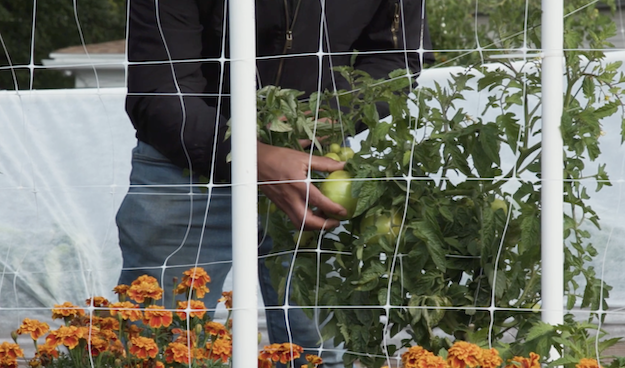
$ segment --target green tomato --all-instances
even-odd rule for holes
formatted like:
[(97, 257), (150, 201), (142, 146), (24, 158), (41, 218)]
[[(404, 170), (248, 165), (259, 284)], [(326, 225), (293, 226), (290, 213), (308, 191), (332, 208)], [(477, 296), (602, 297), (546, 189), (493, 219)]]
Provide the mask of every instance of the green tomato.
[(333, 153), (338, 154), (341, 150), (341, 146), (337, 143), (332, 143), (329, 148), (331, 153)]
[(261, 215), (265, 215), (272, 214), (277, 211), (277, 206), (267, 198), (260, 198), (258, 202), (258, 213)]
[(341, 161), (341, 160), (338, 154), (333, 152), (330, 152), (326, 154), (325, 153), (324, 157), (327, 157), (332, 159), (336, 161)]
[(341, 147), (340, 150), (340, 152), (338, 152), (338, 155), (340, 159), (340, 161), (346, 161), (352, 158), (354, 155), (355, 154), (352, 148), (348, 147)]
[(295, 244), (297, 244), (298, 239), (300, 240), (300, 246), (305, 248), (308, 247), (316, 247), (315, 234), (313, 231), (303, 231), (301, 235), (301, 239), (299, 239), (300, 238), (299, 231), (296, 231), (293, 235), (293, 239)]
[(406, 151), (403, 155), (403, 157), (402, 162), (403, 166), (407, 166), (410, 162), (411, 155), (411, 151)]
[(507, 204), (504, 200), (497, 198), (492, 201), (491, 203), (491, 209), (495, 212), (500, 209), (503, 210), (504, 214), (507, 214), (508, 208)]
[(344, 207), (347, 211), (347, 216), (342, 217), (326, 213), (327, 216), (340, 220), (346, 220), (352, 218), (357, 206), (357, 198), (352, 196), (352, 176), (346, 171), (342, 170), (338, 170), (331, 173), (327, 178), (328, 180), (321, 182), (320, 189), (321, 193), (332, 201)]
[(366, 232), (368, 228), (375, 226), (376, 230), (375, 234), (368, 240), (367, 244), (377, 244), (383, 236), (390, 244), (394, 244), (399, 236), (402, 220), (402, 216), (397, 210), (393, 210), (391, 215), (387, 213), (377, 214), (373, 211), (368, 212), (362, 220), (360, 224), (360, 232), (361, 234)]

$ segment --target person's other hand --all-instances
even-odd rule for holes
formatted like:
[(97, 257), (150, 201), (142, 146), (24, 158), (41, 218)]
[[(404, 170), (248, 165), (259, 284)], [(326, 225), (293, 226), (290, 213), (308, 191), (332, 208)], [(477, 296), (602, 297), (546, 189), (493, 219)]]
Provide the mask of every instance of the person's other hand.
[[(308, 230), (337, 227), (340, 221), (333, 219), (328, 219), (315, 213), (309, 208), (308, 204), (318, 208), (319, 212), (333, 213), (339, 216), (346, 216), (346, 209), (333, 202), (322, 194), (318, 188), (303, 181), (307, 178), (309, 166), (309, 159), (311, 159), (310, 166), (311, 170), (330, 172), (343, 169), (345, 163), (336, 161), (327, 157), (314, 156), (310, 158), (309, 154), (286, 148), (276, 147), (258, 142), (258, 176), (260, 188), (266, 196), (288, 215), (293, 224), (298, 228), (304, 224), (304, 229)], [(291, 180), (301, 180), (296, 182), (275, 184), (267, 183), (273, 181), (288, 181)], [(309, 190), (308, 203), (306, 201), (307, 190)]]

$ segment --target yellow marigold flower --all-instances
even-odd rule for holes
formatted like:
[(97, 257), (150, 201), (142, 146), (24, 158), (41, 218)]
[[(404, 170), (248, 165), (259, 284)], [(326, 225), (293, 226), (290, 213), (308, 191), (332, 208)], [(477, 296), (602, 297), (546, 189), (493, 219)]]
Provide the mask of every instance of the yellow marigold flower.
[(90, 339), (88, 347), (90, 352), (93, 357), (95, 357), (104, 352), (108, 350), (109, 344), (108, 340), (103, 339), (99, 337), (95, 336)]
[(458, 341), (452, 345), (448, 352), (447, 362), (451, 368), (464, 368), (468, 367), (473, 368), (477, 367), (480, 363), (482, 359), (482, 349), (476, 345), (463, 341)]
[(519, 364), (514, 364), (514, 363), (506, 365), (506, 368), (540, 368), (540, 355), (533, 352), (531, 352), (529, 358), (521, 357), (516, 356), (508, 362), (515, 362)]
[(178, 301), (178, 312), (176, 312), (180, 319), (186, 319), (186, 309), (189, 308), (190, 310), (190, 316), (193, 317), (203, 318), (206, 313), (206, 309), (205, 305), (202, 301), (196, 300), (191, 300), (190, 303), (187, 301)]
[(224, 302), (225, 306), (228, 310), (232, 309), (232, 305), (233, 301), (232, 296), (233, 295), (232, 291), (224, 291), (226, 292), (222, 292), (222, 297), (218, 299), (218, 302)]
[(175, 362), (183, 364), (189, 364), (190, 358), (190, 349), (185, 345), (181, 343), (173, 342), (168, 345), (165, 351), (165, 358), (167, 363), (171, 363)]
[(582, 358), (576, 366), (576, 368), (602, 368), (602, 367), (598, 362), (596, 359), (584, 358)]
[(99, 296), (94, 296), (96, 297), (89, 298), (85, 300), (86, 306), (92, 306), (92, 305), (97, 308), (107, 307), (109, 303), (109, 302), (106, 298)]
[(163, 289), (159, 286), (158, 282), (154, 277), (146, 275), (141, 276), (131, 283), (130, 287), (127, 292), (127, 296), (138, 303), (143, 303), (145, 299), (158, 300), (162, 298)]
[(432, 353), (420, 346), (411, 346), (407, 351), (402, 354), (401, 359), (402, 357), (402, 362), (405, 368), (415, 368), (418, 366), (418, 362), (421, 357), (425, 355), (431, 355)]
[(208, 358), (214, 360), (220, 359), (222, 363), (226, 363), (232, 355), (232, 341), (227, 338), (219, 338), (212, 342), (206, 342), (206, 349), (209, 354)]
[(55, 304), (52, 310), (52, 319), (64, 318), (68, 318), (81, 317), (85, 315), (85, 310), (68, 302), (66, 302), (60, 305)]
[(129, 353), (141, 359), (155, 358), (159, 351), (158, 347), (156, 343), (153, 339), (145, 337), (140, 336), (131, 339), (130, 344)]
[(431, 354), (424, 354), (418, 359), (416, 367), (421, 368), (448, 368), (448, 364), (442, 357)]
[(50, 346), (55, 348), (60, 345), (67, 346), (70, 350), (74, 348), (78, 345), (80, 339), (83, 338), (83, 329), (75, 326), (61, 326), (59, 329), (52, 331), (47, 335), (46, 340), (46, 344)]
[(305, 358), (307, 361), (315, 366), (322, 364), (323, 362), (322, 358), (316, 355), (311, 354), (307, 354), (305, 357)]
[(144, 317), (143, 322), (152, 328), (167, 327), (172, 323), (173, 319), (173, 312), (164, 309), (164, 307), (160, 306), (150, 305), (144, 312)]
[(11, 359), (15, 359), (15, 360), (19, 357), (23, 357), (24, 355), (23, 351), (19, 346), (18, 344), (14, 343), (10, 343), (5, 341), (0, 344), (0, 359), (4, 359), (6, 358)]
[(265, 346), (263, 350), (259, 353), (259, 359), (270, 359), (275, 362), (280, 362), (284, 364), (300, 357), (300, 355), (303, 351), (303, 347), (290, 343), (284, 343), (280, 344), (272, 344), (268, 346)]
[(110, 307), (110, 312), (111, 316), (116, 316), (118, 312), (124, 320), (129, 320), (133, 322), (143, 319), (143, 314), (136, 304), (127, 301), (125, 302), (121, 302), (110, 304), (109, 309)]
[(481, 368), (495, 368), (500, 367), (503, 361), (499, 355), (498, 351), (494, 348), (488, 349), (482, 349), (482, 360), (481, 365), (480, 363)]
[(44, 335), (48, 332), (50, 328), (48, 324), (44, 322), (41, 322), (37, 320), (32, 320), (28, 318), (25, 318), (20, 326), (16, 331), (18, 335), (26, 334), (30, 334), (31, 338), (35, 340)]
[(204, 329), (206, 333), (212, 335), (220, 337), (225, 337), (230, 336), (230, 334), (227, 328), (222, 324), (218, 322), (213, 321), (209, 321), (204, 325)]
[(37, 352), (40, 356), (58, 358), (59, 354), (58, 350), (53, 346), (46, 344), (42, 344), (44, 345), (37, 345)]

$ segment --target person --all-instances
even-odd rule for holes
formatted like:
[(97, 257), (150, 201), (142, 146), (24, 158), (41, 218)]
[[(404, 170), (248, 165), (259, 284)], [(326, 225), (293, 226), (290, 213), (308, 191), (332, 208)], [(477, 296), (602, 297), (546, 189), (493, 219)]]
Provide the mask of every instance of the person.
[[(230, 150), (229, 141), (225, 138), (230, 111), (227, 23), (227, 6), (223, 0), (130, 0), (128, 35), (128, 87), (126, 110), (136, 130), (137, 146), (133, 149), (129, 188), (116, 217), (123, 260), (120, 283), (128, 283), (146, 272), (156, 277), (166, 291), (172, 289), (174, 277), (193, 266), (204, 267), (212, 279), (205, 303), (209, 308), (215, 306), (232, 261), (230, 167), (226, 157)], [(347, 82), (331, 68), (342, 65), (350, 65), (353, 52), (359, 50), (353, 66), (377, 78), (387, 77), (389, 72), (401, 68), (416, 73), (420, 71), (422, 54), (415, 51), (430, 48), (422, 0), (334, 0), (329, 2), (305, 0), (256, 0), (258, 87), (271, 84), (304, 91), (306, 96), (319, 89), (349, 89)], [(312, 185), (308, 198), (306, 183), (264, 185), (275, 180), (306, 179), (310, 156), (306, 153), (259, 143), (257, 150), (259, 187), (264, 194), (287, 214), (296, 227), (319, 229), (339, 226), (339, 221), (325, 217), (319, 213), (345, 214), (345, 209), (324, 196)], [(266, 312), (269, 340), (274, 343), (291, 341), (308, 349), (318, 346), (320, 337), (315, 326), (297, 307), (288, 311), (288, 327), (283, 309), (270, 307)], [(276, 292), (271, 285), (267, 267), (259, 260), (259, 282), (265, 306), (281, 306)], [(312, 170), (329, 172), (341, 169), (345, 163), (314, 155), (310, 162)], [(323, 341), (324, 367), (342, 366), (340, 351)], [(258, 252), (265, 254), (271, 250), (271, 239), (264, 237)], [(379, 106), (381, 116), (388, 115), (388, 107)], [(322, 210), (313, 212), (311, 206)]]

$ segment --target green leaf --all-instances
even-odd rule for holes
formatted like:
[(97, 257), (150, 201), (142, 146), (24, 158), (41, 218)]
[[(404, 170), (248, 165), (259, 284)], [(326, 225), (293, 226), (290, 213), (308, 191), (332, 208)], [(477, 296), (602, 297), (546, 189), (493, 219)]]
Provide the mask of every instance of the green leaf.
[(447, 266), (445, 258), (446, 255), (444, 247), (444, 241), (439, 229), (429, 221), (420, 221), (416, 223), (415, 235), (420, 238), (425, 242), (428, 252), (432, 260), (438, 269), (442, 271), (446, 271)]
[(352, 182), (352, 190), (353, 196), (358, 198), (357, 206), (354, 215), (356, 217), (362, 214), (376, 203), (385, 192), (384, 184), (378, 180), (369, 180), (365, 181), (356, 181)]

